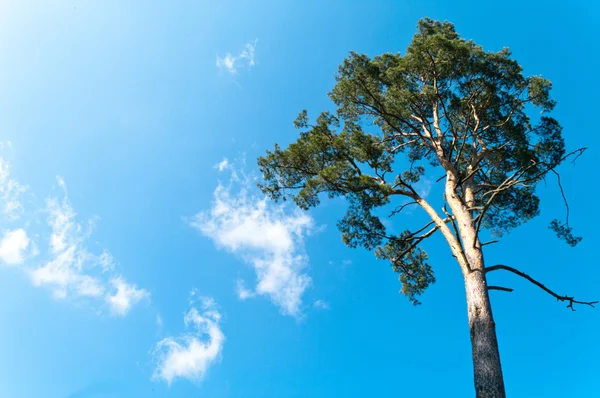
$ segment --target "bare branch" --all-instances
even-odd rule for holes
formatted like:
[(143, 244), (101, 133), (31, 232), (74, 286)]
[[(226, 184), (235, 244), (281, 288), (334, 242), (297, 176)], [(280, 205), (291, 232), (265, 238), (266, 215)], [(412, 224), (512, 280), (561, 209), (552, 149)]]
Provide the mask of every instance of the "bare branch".
[(411, 202), (406, 203), (398, 206), (393, 210), (392, 211), (388, 217), (389, 218), (390, 218), (401, 212), (404, 208), (409, 206), (419, 204), (415, 201), (411, 201)]
[(486, 273), (498, 270), (503, 270), (511, 272), (525, 279), (539, 287), (546, 292), (554, 297), (559, 301), (567, 301), (569, 304), (566, 306), (575, 312), (573, 305), (576, 304), (587, 305), (592, 307), (599, 302), (597, 301), (579, 301), (574, 299), (574, 297), (564, 295), (564, 296), (559, 295), (528, 275), (512, 267), (504, 265), (494, 265), (496, 266), (486, 267), (484, 271)]
[(495, 290), (508, 292), (512, 292), (515, 290), (511, 288), (509, 288), (498, 286), (494, 286), (492, 285), (487, 287), (488, 291), (491, 290)]
[[(572, 156), (576, 159), (588, 149), (584, 147), (573, 151), (563, 156), (556, 164), (550, 165), (546, 163), (540, 163), (532, 161), (530, 165), (522, 168), (516, 171), (499, 185), (496, 188), (486, 192), (482, 195), (482, 199), (486, 196), (492, 194), (486, 202), (483, 209), (477, 217), (476, 224), (476, 235), (479, 233), (485, 214), (499, 193), (507, 189), (517, 186), (528, 186), (526, 183), (537, 180), (550, 172), (558, 173), (555, 170), (563, 161)], [(531, 168), (540, 165), (544, 165), (548, 167), (528, 179), (520, 179)], [(563, 195), (565, 199), (564, 192), (560, 183), (560, 177), (559, 179), (559, 186)], [(567, 222), (568, 220), (568, 203), (567, 205)]]
[(420, 140), (418, 139), (415, 139), (408, 141), (398, 145), (392, 148), (387, 150), (389, 153), (393, 154), (398, 150), (406, 146), (411, 145)]
[(500, 241), (498, 240), (491, 240), (493, 241), (486, 242), (481, 244), (482, 247), (486, 245), (497, 243)]
[(555, 170), (550, 170), (556, 175), (557, 179), (557, 183), (566, 209), (566, 218), (565, 223), (568, 227), (569, 223), (569, 218), (570, 210), (568, 202), (561, 182), (561, 177), (559, 173)]
[(420, 236), (407, 239), (401, 239), (404, 240), (415, 240), (408, 247), (397, 256), (391, 259), (395, 264), (399, 259), (400, 259), (410, 252), (421, 242), (429, 237), (439, 229), (439, 226), (435, 226), (426, 233)]
[(571, 153), (574, 154), (575, 154), (575, 156), (573, 160), (571, 162), (574, 166), (575, 164), (577, 159), (581, 156), (582, 156), (585, 151), (586, 149), (587, 151), (587, 147), (583, 147)]

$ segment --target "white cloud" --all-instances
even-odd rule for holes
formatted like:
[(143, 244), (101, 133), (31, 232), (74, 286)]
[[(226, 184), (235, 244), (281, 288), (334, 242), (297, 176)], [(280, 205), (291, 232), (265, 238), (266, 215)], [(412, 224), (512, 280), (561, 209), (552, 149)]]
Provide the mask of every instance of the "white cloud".
[(218, 56), (216, 58), (216, 65), (220, 70), (225, 70), (232, 74), (237, 74), (237, 68), (241, 66), (246, 66), (251, 67), (255, 65), (255, 50), (257, 39), (252, 43), (247, 43), (242, 51), (238, 56), (234, 56), (230, 53), (226, 53), (224, 57), (222, 58)]
[[(48, 198), (46, 210), (48, 215), (47, 222), (51, 229), (49, 241), (49, 251), (52, 257), (42, 266), (34, 269), (29, 273), (35, 286), (50, 285), (56, 298), (65, 298), (70, 294), (82, 296), (100, 297), (104, 292), (102, 282), (95, 277), (88, 275), (88, 272), (92, 271), (98, 261), (87, 249), (85, 245), (87, 237), (91, 231), (83, 231), (82, 226), (75, 221), (76, 214), (66, 196), (60, 201), (56, 198)], [(65, 187), (64, 181), (58, 176), (59, 187)]]
[(132, 306), (142, 300), (150, 297), (150, 294), (144, 289), (138, 289), (134, 284), (129, 284), (121, 277), (111, 279), (111, 284), (116, 291), (115, 293), (106, 297), (106, 299), (114, 313), (120, 316), (124, 316), (128, 313)]
[(11, 265), (15, 265), (23, 263), (24, 259), (24, 253), (28, 246), (30, 241), (24, 229), (18, 229), (11, 231), (4, 231), (2, 239), (0, 241), (0, 260), (6, 264)]
[(47, 221), (52, 230), (50, 237), (50, 249), (52, 253), (58, 254), (67, 250), (71, 247), (73, 251), (85, 238), (83, 235), (81, 226), (75, 222), (75, 218), (76, 214), (67, 199), (66, 196), (61, 203), (56, 197), (47, 199), (47, 206), (46, 210), (49, 215)]
[(255, 48), (258, 40), (256, 38), (254, 42), (255, 43), (247, 43), (244, 49), (240, 55), (239, 56), (240, 59), (246, 59), (249, 66), (254, 66), (255, 64)]
[(235, 65), (236, 60), (230, 53), (226, 53), (225, 57), (221, 59), (218, 55), (216, 61), (216, 66), (221, 69), (225, 68), (228, 71), (233, 74), (237, 73), (236, 72)]
[[(76, 220), (77, 215), (67, 197), (67, 187), (63, 177), (57, 176), (57, 184), (63, 195), (62, 201), (55, 197), (48, 198), (43, 212), (47, 214), (46, 220), (51, 232), (43, 235), (48, 241), (48, 249), (44, 256), (43, 262), (19, 268), (30, 277), (34, 286), (45, 286), (50, 288), (55, 298), (79, 297), (96, 298), (110, 306), (114, 314), (125, 315), (133, 305), (149, 295), (147, 291), (127, 283), (123, 278), (114, 276), (115, 261), (109, 250), (103, 250), (98, 256), (89, 250), (87, 242), (94, 226), (95, 218), (90, 219), (84, 229)], [(0, 243), (0, 263), (11, 265), (22, 264), (26, 258), (33, 258), (40, 254), (36, 241), (40, 234), (30, 237), (23, 227), (4, 231)], [(0, 156), (0, 223), (14, 223), (19, 221), (24, 210), (19, 197), (27, 188), (11, 177), (9, 163)], [(10, 142), (0, 142), (0, 150), (12, 147)], [(32, 211), (28, 210), (28, 216), (41, 213), (38, 208)]]
[(145, 290), (128, 283), (121, 276), (114, 276), (115, 261), (110, 252), (105, 249), (98, 256), (88, 250), (87, 241), (93, 229), (95, 218), (89, 219), (86, 230), (76, 220), (77, 215), (68, 199), (66, 185), (62, 177), (57, 177), (58, 186), (63, 190), (64, 196), (62, 200), (54, 197), (48, 198), (46, 204), (47, 222), (51, 230), (49, 238), (49, 259), (41, 266), (28, 270), (34, 286), (49, 286), (55, 298), (62, 299), (69, 297), (84, 297), (102, 299), (109, 307), (113, 314), (123, 316), (127, 314), (132, 307), (143, 299), (149, 297), (149, 293)]
[(314, 308), (319, 309), (326, 310), (330, 308), (330, 304), (328, 302), (321, 299), (317, 299), (313, 304)]
[(229, 168), (230, 166), (229, 162), (227, 158), (223, 158), (223, 160), (217, 164), (215, 166), (216, 170), (217, 168), (219, 172), (221, 172)]
[(238, 297), (242, 300), (245, 300), (249, 298), (254, 297), (255, 294), (250, 290), (246, 288), (244, 281), (240, 279), (238, 279), (236, 285), (236, 289)]
[(238, 283), (238, 293), (241, 298), (248, 298), (255, 294), (268, 296), (286, 314), (295, 316), (299, 315), (302, 302), (302, 295), (311, 283), (311, 279), (305, 272), (307, 257), (304, 251), (303, 237), (312, 231), (313, 225), (311, 217), (300, 211), (286, 212), (284, 207), (272, 204), (265, 199), (250, 195), (245, 187), (237, 194), (232, 194), (231, 189), (219, 184), (214, 193), (214, 201), (211, 209), (196, 214), (190, 224), (204, 235), (212, 239), (217, 246), (239, 255), (254, 268), (257, 278), (257, 284), (253, 293)]
[(115, 262), (113, 257), (110, 252), (109, 252), (105, 249), (98, 258), (98, 263), (102, 269), (103, 272), (108, 272), (114, 270), (115, 266)]
[(86, 275), (81, 275), (78, 281), (76, 286), (76, 290), (77, 294), (81, 296), (97, 297), (101, 296), (105, 292), (105, 288), (100, 280), (96, 278)]
[(178, 378), (187, 379), (193, 382), (199, 382), (204, 378), (209, 368), (220, 358), (225, 338), (220, 326), (221, 315), (216, 308), (216, 304), (212, 298), (200, 298), (200, 312), (196, 307), (192, 307), (184, 316), (185, 327), (194, 330), (177, 337), (168, 337), (157, 343), (154, 352), (157, 364), (152, 378), (157, 381), (164, 381), (170, 384)]
[(11, 177), (10, 170), (11, 168), (10, 163), (1, 158), (0, 159), (0, 213), (12, 221), (19, 219), (23, 211), (23, 207), (19, 197), (23, 193), (29, 188), (22, 185), (16, 180)]

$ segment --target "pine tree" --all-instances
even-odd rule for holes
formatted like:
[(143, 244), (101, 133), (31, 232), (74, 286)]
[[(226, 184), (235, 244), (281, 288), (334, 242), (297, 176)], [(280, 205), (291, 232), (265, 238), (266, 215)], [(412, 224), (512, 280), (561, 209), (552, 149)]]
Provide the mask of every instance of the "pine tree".
[[(294, 125), (301, 130), (298, 140), (284, 149), (277, 146), (258, 161), (265, 180), (259, 187), (274, 200), (292, 198), (299, 207), (306, 209), (319, 204), (323, 194), (346, 197), (349, 205), (346, 215), (338, 224), (345, 245), (373, 250), (377, 258), (389, 260), (402, 285), (402, 291), (412, 303), (419, 304), (418, 297), (436, 278), (421, 243), (436, 233), (442, 233), (464, 276), (472, 347), (476, 397), (505, 397), (505, 392), (495, 327), (488, 290), (511, 290), (488, 285), (487, 273), (501, 270), (511, 272), (530, 281), (572, 308), (576, 304), (595, 305), (557, 294), (523, 272), (506, 265), (485, 266), (483, 233), (499, 237), (539, 214), (539, 199), (534, 189), (549, 175), (558, 175), (556, 168), (567, 158), (580, 156), (586, 148), (567, 153), (560, 124), (549, 115), (556, 103), (550, 96), (551, 82), (539, 76), (526, 77), (507, 49), (487, 53), (480, 46), (459, 36), (451, 23), (424, 19), (418, 23), (418, 30), (404, 55), (388, 53), (374, 57), (353, 53), (340, 65), (330, 97), (336, 105), (336, 113), (322, 112), (311, 126), (306, 110), (301, 112)], [(422, 208), (431, 221), (422, 227), (397, 233), (389, 232), (379, 216), (380, 210), (396, 206), (390, 214), (396, 217), (412, 205)], [(445, 185), (439, 208), (414, 188), (427, 175)], [(568, 222), (552, 221), (550, 227), (570, 245), (575, 246), (582, 238), (573, 235)]]

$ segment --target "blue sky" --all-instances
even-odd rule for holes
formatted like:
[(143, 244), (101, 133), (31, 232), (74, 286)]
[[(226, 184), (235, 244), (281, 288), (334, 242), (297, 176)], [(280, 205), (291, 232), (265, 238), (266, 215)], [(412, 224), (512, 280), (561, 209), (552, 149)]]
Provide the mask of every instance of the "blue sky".
[[(423, 16), (453, 21), (459, 33), (493, 51), (508, 46), (529, 75), (541, 74), (553, 81), (556, 110), (570, 148), (590, 147), (574, 168), (570, 163), (560, 169), (571, 206), (571, 223), (585, 239), (574, 249), (555, 239), (546, 225), (564, 210), (554, 181), (540, 188), (543, 214), (485, 251), (487, 264), (506, 263), (528, 272), (560, 293), (598, 300), (600, 277), (595, 246), (600, 236), (593, 218), (599, 138), (596, 130), (597, 96), (592, 75), (598, 62), (598, 7), (591, 2), (522, 2), (434, 1), (170, 2), (54, 0), (44, 1), (0, 1), (0, 198), (2, 233), (0, 244), (0, 396), (13, 398), (198, 397), (472, 396), (472, 381), (469, 337), (461, 273), (440, 237), (427, 244), (437, 281), (422, 298), (423, 305), (415, 308), (398, 292), (400, 285), (389, 266), (363, 251), (344, 248), (334, 224), (344, 211), (343, 200), (328, 201), (308, 213), (266, 202), (257, 192), (255, 159), (276, 142), (287, 144), (295, 139), (292, 121), (304, 107), (312, 114), (332, 107), (327, 97), (337, 66), (350, 50), (370, 54), (404, 51)], [(490, 279), (515, 288), (514, 293), (491, 292), (508, 394), (512, 397), (598, 397), (599, 310), (581, 307), (575, 314), (535, 287), (509, 276), (492, 275)]]

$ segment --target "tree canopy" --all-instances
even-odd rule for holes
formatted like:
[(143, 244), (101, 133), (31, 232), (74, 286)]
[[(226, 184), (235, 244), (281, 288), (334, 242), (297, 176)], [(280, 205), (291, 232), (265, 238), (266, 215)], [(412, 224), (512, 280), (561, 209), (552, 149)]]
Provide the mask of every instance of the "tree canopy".
[[(352, 52), (338, 68), (335, 86), (329, 95), (336, 107), (335, 112), (322, 112), (311, 125), (306, 109), (301, 112), (294, 124), (301, 131), (297, 140), (284, 149), (277, 145), (258, 160), (264, 179), (260, 186), (263, 192), (275, 200), (291, 197), (303, 210), (318, 205), (322, 195), (347, 197), (349, 205), (346, 215), (338, 224), (344, 243), (351, 247), (361, 246), (374, 251), (376, 256), (390, 261), (402, 284), (402, 292), (416, 305), (419, 296), (436, 278), (421, 243), (438, 231), (444, 235), (463, 270), (471, 266), (465, 247), (481, 247), (480, 232), (483, 228), (498, 237), (538, 215), (540, 211), (536, 186), (569, 156), (582, 154), (583, 149), (567, 154), (560, 123), (549, 115), (556, 104), (550, 94), (552, 83), (540, 76), (524, 76), (522, 67), (513, 59), (508, 49), (491, 52), (459, 36), (451, 23), (424, 19), (418, 23), (418, 30), (404, 54), (385, 54), (373, 57)], [(410, 204), (420, 205), (432, 220), (423, 227), (391, 234), (375, 211), (391, 203), (399, 205), (393, 213), (397, 217)], [(445, 178), (444, 203), (452, 196), (458, 205), (443, 206), (440, 213), (414, 187), (426, 175)], [(550, 225), (558, 235), (573, 246), (582, 238), (574, 237), (568, 223), (555, 220)], [(464, 234), (460, 223), (470, 223), (476, 233)]]

